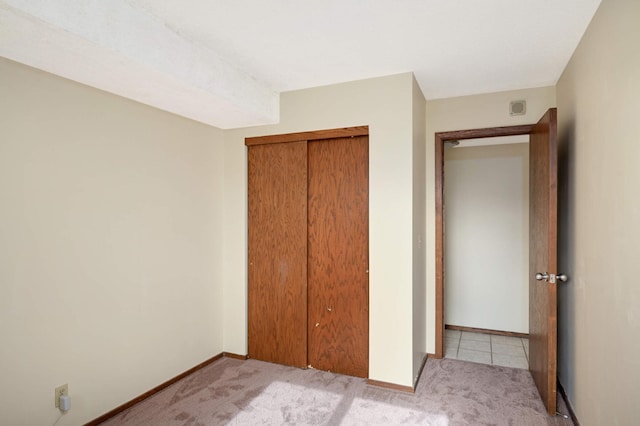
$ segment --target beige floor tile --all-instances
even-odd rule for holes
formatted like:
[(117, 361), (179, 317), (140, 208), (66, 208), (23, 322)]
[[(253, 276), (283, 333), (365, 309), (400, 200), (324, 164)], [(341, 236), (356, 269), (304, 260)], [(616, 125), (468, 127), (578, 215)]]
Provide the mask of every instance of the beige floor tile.
[(498, 335), (493, 335), (455, 330), (445, 330), (445, 358), (462, 360), (492, 365), (491, 364), (514, 368), (528, 369), (528, 358), (529, 340), (526, 338), (522, 338)]
[(453, 343), (458, 344), (460, 340), (460, 339), (458, 336), (457, 338), (453, 337), (445, 337), (445, 344)]
[(457, 359), (458, 352), (458, 348), (452, 349), (447, 348), (446, 350), (445, 348), (445, 353), (444, 357), (450, 359)]
[(496, 365), (508, 367), (517, 368), (528, 369), (528, 363), (525, 357), (513, 356), (506, 355), (500, 354), (493, 354), (493, 364)]
[(491, 342), (500, 344), (518, 346), (522, 346), (522, 339), (518, 337), (513, 337), (497, 335), (491, 335)]
[(461, 331), (457, 330), (451, 330), (447, 329), (446, 331), (445, 329), (445, 337), (448, 338), (459, 338), (461, 334)]
[(499, 354), (504, 355), (525, 357), (524, 349), (522, 345), (518, 346), (508, 345), (496, 343), (492, 343), (491, 347), (494, 354)]
[(491, 344), (488, 342), (479, 341), (475, 340), (460, 340), (460, 349), (466, 349), (479, 351), (486, 352), (491, 352)]
[(486, 342), (490, 342), (490, 335), (481, 333), (467, 332), (466, 331), (461, 333), (461, 341), (464, 340), (473, 340)]
[(484, 352), (472, 350), (464, 349), (459, 349), (458, 352), (457, 359), (461, 360), (474, 362), (487, 364), (491, 364), (491, 354), (488, 352)]

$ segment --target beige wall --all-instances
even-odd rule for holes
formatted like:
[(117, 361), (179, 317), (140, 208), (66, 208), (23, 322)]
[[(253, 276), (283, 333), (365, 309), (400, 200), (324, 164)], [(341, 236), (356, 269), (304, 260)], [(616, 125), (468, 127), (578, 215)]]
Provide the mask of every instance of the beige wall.
[(640, 288), (638, 276), (638, 261), (640, 254), (640, 57), (638, 48), (640, 37), (640, 2), (633, 0), (604, 0), (557, 85), (560, 154), (559, 165), (559, 212), (560, 216), (559, 259), (561, 270), (569, 275), (571, 281), (559, 287), (559, 375), (582, 425), (636, 425), (640, 417)]
[(0, 59), (0, 316), (0, 373), (3, 385), (0, 389), (0, 423), (10, 425), (53, 425), (60, 413), (54, 406), (54, 387), (68, 382), (72, 408), (56, 425), (77, 425), (86, 422), (222, 351), (222, 209), (223, 152), (221, 131), (5, 60)]
[[(280, 124), (224, 132), (4, 60), (0, 60), (0, 333), (0, 375), (12, 386), (0, 389), (0, 412), (9, 424), (52, 424), (60, 414), (53, 406), (53, 387), (69, 382), (73, 408), (57, 425), (83, 423), (223, 350), (246, 354), (246, 152), (243, 137), (361, 125), (370, 125), (370, 378), (411, 386), (423, 348), (422, 326), (428, 352), (435, 352), (434, 207), (433, 132), (532, 123), (555, 104), (556, 88), (550, 87), (428, 101), (426, 105), (426, 230), (420, 230), (420, 125), (421, 95), (410, 73), (282, 94)], [(632, 424), (640, 415), (636, 402), (640, 377), (640, 294), (635, 267), (640, 236), (639, 169), (640, 60), (636, 40), (640, 39), (640, 4), (634, 0), (605, 0), (557, 86), (560, 126), (560, 265), (572, 280), (559, 288), (559, 375), (583, 424)], [(527, 99), (527, 115), (509, 117), (508, 101)], [(422, 281), (421, 251), (426, 251), (426, 291)]]
[[(434, 132), (536, 123), (547, 109), (555, 106), (555, 87), (537, 88), (427, 101), (426, 117), (427, 121), (427, 179), (426, 183), (427, 199), (426, 259), (427, 263), (427, 351), (435, 354), (435, 201), (434, 190), (435, 186), (434, 161)], [(509, 101), (523, 99), (527, 101), (527, 111), (525, 115), (519, 116), (509, 116)]]
[(528, 333), (529, 249), (529, 143), (519, 143), (484, 146), (458, 147), (444, 150), (445, 158), (445, 268), (446, 273), (445, 324), (478, 328)]
[(225, 265), (226, 271), (225, 300), (225, 327), (224, 346), (226, 351), (242, 354), (247, 353), (246, 239), (247, 235), (246, 213), (247, 183), (245, 137), (365, 125), (369, 125), (370, 133), (369, 169), (370, 259), (370, 323), (369, 378), (409, 386), (413, 383), (412, 360), (413, 356), (412, 313), (413, 270), (412, 259), (413, 228), (412, 224), (413, 200), (413, 136), (412, 115), (413, 77), (411, 73), (284, 93), (281, 97), (281, 122), (277, 125), (225, 131)]
[(417, 81), (413, 77), (413, 105), (412, 114), (413, 136), (413, 241), (413, 289), (412, 293), (413, 327), (413, 381), (417, 381), (421, 366), (426, 354), (426, 267), (425, 250), (426, 202), (425, 198), (426, 192), (425, 186), (426, 178), (426, 142), (425, 138), (426, 124), (426, 102)]

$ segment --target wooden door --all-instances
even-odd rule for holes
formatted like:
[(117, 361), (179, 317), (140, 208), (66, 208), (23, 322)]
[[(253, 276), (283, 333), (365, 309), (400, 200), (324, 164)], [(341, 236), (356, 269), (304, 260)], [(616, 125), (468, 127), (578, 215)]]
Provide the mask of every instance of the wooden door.
[(360, 377), (368, 377), (368, 231), (368, 136), (359, 136), (349, 138), (331, 139), (309, 142), (308, 235), (308, 363), (314, 368)]
[(307, 142), (303, 142), (257, 145), (248, 147), (248, 343), (249, 357), (261, 360), (305, 368), (307, 364), (307, 183)]
[(540, 394), (549, 414), (556, 415), (557, 338), (557, 284), (553, 274), (548, 280), (536, 280), (535, 273), (557, 274), (557, 173), (556, 108), (548, 111), (533, 128), (530, 135), (530, 256), (529, 276), (530, 285), (529, 296), (529, 367)]

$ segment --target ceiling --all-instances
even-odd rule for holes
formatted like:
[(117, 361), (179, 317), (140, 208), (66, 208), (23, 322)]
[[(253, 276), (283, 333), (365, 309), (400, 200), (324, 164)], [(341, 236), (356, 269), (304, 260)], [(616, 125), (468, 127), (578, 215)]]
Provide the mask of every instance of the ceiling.
[(556, 84), (601, 0), (205, 0), (0, 0), (0, 56), (221, 128), (243, 127), (278, 122), (280, 92), (413, 71), (427, 100)]

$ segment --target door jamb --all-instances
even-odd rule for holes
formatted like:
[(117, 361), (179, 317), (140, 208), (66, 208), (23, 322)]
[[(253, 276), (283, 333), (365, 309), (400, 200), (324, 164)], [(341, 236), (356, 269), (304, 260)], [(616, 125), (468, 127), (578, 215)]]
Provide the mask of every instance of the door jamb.
[(435, 358), (444, 358), (444, 279), (445, 275), (444, 266), (444, 150), (444, 143), (453, 140), (473, 139), (482, 138), (507, 136), (526, 135), (531, 134), (534, 124), (525, 125), (485, 128), (455, 131), (439, 132), (435, 133), (435, 200), (436, 210), (435, 214), (436, 224), (435, 236), (436, 240), (435, 260), (436, 292), (436, 349)]

